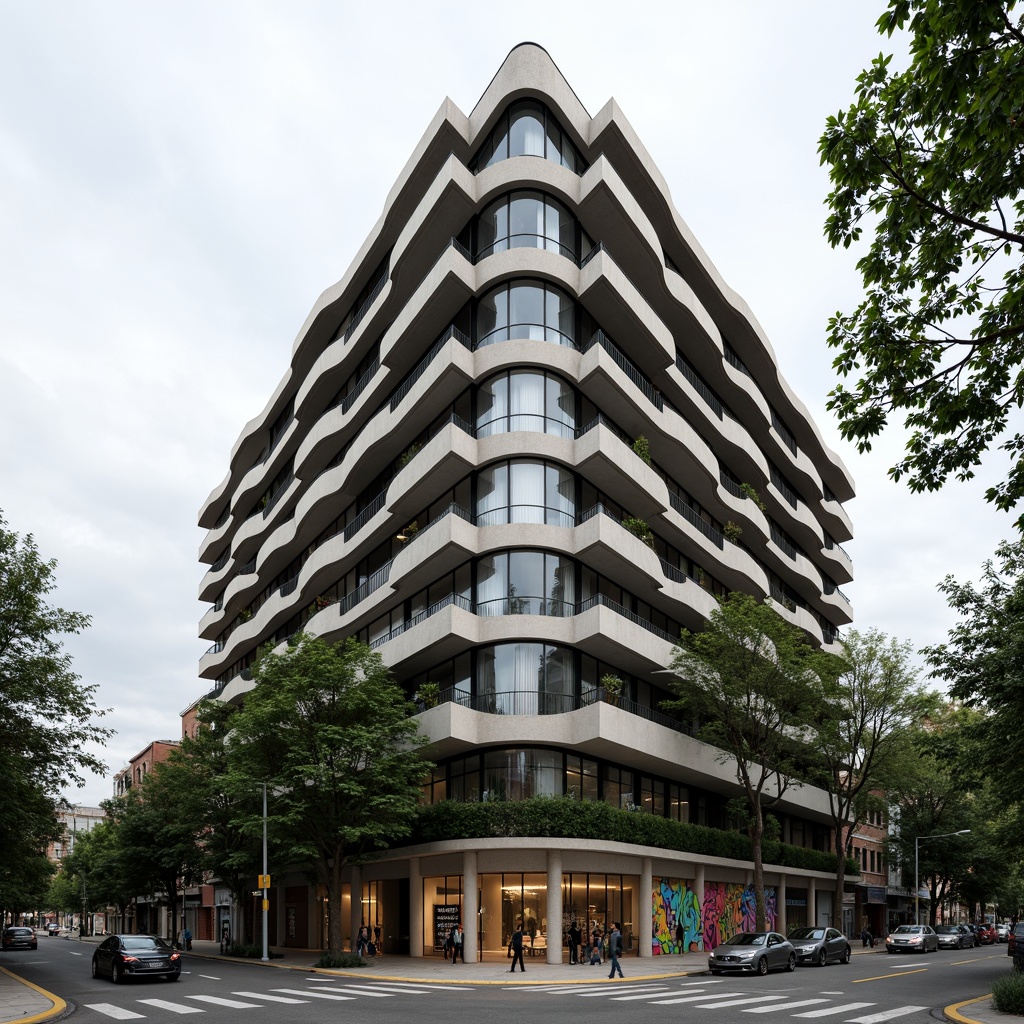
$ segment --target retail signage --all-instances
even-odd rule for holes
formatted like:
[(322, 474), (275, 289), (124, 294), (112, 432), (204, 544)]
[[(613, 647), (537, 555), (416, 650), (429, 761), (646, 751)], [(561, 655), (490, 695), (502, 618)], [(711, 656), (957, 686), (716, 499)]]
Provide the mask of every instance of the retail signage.
[(451, 930), (461, 920), (461, 909), (459, 905), (442, 905), (434, 904), (434, 931), (435, 937), (434, 950), (441, 950)]

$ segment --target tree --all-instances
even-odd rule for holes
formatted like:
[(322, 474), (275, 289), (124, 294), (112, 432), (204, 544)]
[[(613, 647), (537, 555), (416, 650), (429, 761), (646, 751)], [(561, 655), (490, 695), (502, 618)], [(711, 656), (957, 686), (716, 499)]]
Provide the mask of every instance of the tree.
[(19, 539), (0, 516), (0, 847), (4, 852), (0, 876), (0, 907), (10, 908), (26, 896), (25, 879), (35, 878), (30, 891), (46, 890), (46, 872), (30, 862), (45, 857), (46, 845), (62, 836), (55, 809), (62, 789), (71, 783), (82, 784), (84, 772), (104, 773), (105, 766), (85, 748), (88, 742), (102, 744), (111, 732), (95, 724), (105, 713), (94, 706), (95, 686), (82, 686), (61, 646), (60, 636), (78, 633), (88, 625), (88, 616), (50, 605), (45, 598), (55, 589), (55, 562), (42, 560), (31, 535)]
[(951, 696), (980, 711), (973, 724), (978, 770), (987, 775), (1006, 804), (1020, 806), (1024, 783), (1024, 541), (1000, 543), (996, 553), (998, 564), (991, 559), (985, 563), (979, 588), (970, 582), (960, 584), (948, 575), (939, 588), (952, 609), (960, 615), (960, 620), (949, 632), (947, 642), (923, 650), (934, 676), (948, 683)]
[(851, 629), (843, 638), (845, 667), (816, 727), (816, 749), (821, 760), (812, 778), (827, 790), (837, 857), (836, 889), (833, 898), (832, 921), (841, 921), (847, 849), (850, 839), (871, 803), (872, 791), (885, 788), (907, 755), (906, 730), (924, 710), (916, 680), (916, 670), (910, 665), (911, 647), (873, 629), (863, 633)]
[(680, 646), (672, 661), (669, 687), (680, 697), (664, 706), (697, 716), (702, 723), (698, 737), (720, 749), (719, 760), (732, 766), (747, 801), (754, 862), (754, 884), (758, 930), (766, 927), (762, 848), (765, 831), (765, 811), (778, 803), (792, 784), (798, 783), (806, 768), (807, 752), (798, 738), (816, 715), (842, 665), (837, 657), (812, 649), (802, 631), (786, 622), (769, 604), (735, 591), (720, 601), (700, 633), (682, 630)]
[(334, 646), (317, 637), (300, 634), (284, 653), (265, 653), (253, 667), (254, 689), (246, 693), (243, 707), (231, 716), (229, 742), (230, 784), (235, 791), (265, 782), (271, 794), (267, 814), (276, 833), (287, 838), (289, 862), (311, 862), (328, 898), (328, 945), (331, 956), (342, 951), (341, 880), (344, 867), (408, 834), (418, 803), (422, 778), (432, 766), (417, 755), (414, 748), (424, 742), (411, 715), (412, 707), (377, 655), (353, 638)]
[(911, 59), (906, 71), (892, 71), (891, 56), (880, 55), (858, 79), (855, 103), (828, 120), (818, 148), (832, 181), (825, 235), (833, 247), (859, 242), (866, 225), (873, 235), (869, 248), (858, 264), (866, 297), (853, 313), (837, 313), (829, 323), (829, 344), (840, 351), (833, 364), (843, 376), (858, 375), (852, 391), (840, 384), (831, 394), (829, 408), (838, 414), (842, 435), (866, 452), (893, 414), (901, 415), (912, 432), (901, 459), (889, 472), (896, 481), (905, 476), (912, 491), (935, 490), (951, 476), (968, 480), (990, 446), (997, 440), (1009, 463), (1006, 478), (985, 495), (1001, 509), (1010, 511), (1024, 494), (1024, 434), (1006, 435), (1011, 414), (1024, 403), (1024, 266), (1020, 257), (1024, 241), (1024, 133), (1024, 29), (1011, 16), (1016, 0), (891, 0), (877, 25), (884, 36), (908, 30)]

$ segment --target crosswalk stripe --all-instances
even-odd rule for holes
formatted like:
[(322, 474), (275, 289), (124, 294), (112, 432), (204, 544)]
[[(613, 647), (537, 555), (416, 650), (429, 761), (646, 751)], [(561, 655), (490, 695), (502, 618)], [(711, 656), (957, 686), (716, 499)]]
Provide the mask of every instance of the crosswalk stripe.
[(388, 984), (372, 985), (358, 985), (346, 984), (340, 987), (345, 991), (352, 990), (364, 990), (372, 994), (384, 994), (388, 995), (407, 994), (427, 994), (430, 990), (426, 988), (417, 989), (413, 988), (401, 989)]
[(207, 1012), (201, 1008), (189, 1006), (160, 999), (141, 999), (136, 1001), (156, 1008), (163, 1009), (174, 1013), (183, 1014), (202, 1013)]
[(94, 1010), (109, 1017), (121, 1020), (136, 1019), (140, 1019), (145, 1016), (136, 1012), (108, 1003), (99, 1003), (97, 1004), (85, 1004), (87, 1008)]
[(291, 1004), (300, 1004), (308, 1002), (308, 1000), (256, 992), (244, 991), (231, 993), (234, 995), (242, 997), (261, 999), (278, 1003)]
[(716, 1001), (709, 1003), (700, 1003), (694, 1008), (701, 1009), (713, 1009), (724, 1008), (756, 1003), (771, 1002), (776, 1002), (787, 997), (784, 995), (776, 994), (751, 997), (746, 997), (721, 1001), (721, 997), (715, 996)]
[[(606, 996), (617, 986), (602, 984), (600, 987), (593, 990), (578, 991), (573, 993), (578, 995), (583, 998)], [(652, 995), (659, 994), (665, 990), (665, 986), (657, 983), (648, 983), (631, 986), (632, 993), (643, 990), (648, 994)]]
[(780, 1010), (785, 1010), (824, 1003), (830, 1000), (823, 998), (813, 998), (782, 1004), (775, 1004), (767, 1006), (753, 1007), (744, 1010), (745, 1013), (765, 1013)]
[[(341, 991), (348, 992), (352, 992), (361, 995), (378, 998), (388, 998), (393, 997), (395, 993), (384, 991), (378, 991), (370, 987), (348, 985), (344, 985)], [(325, 988), (318, 991), (327, 991)], [(310, 991), (317, 991), (315, 988)]]
[(531, 986), (520, 989), (516, 986), (516, 991), (522, 992), (554, 994), (569, 993), (577, 993), (587, 991), (593, 991), (604, 990), (607, 988), (602, 984), (595, 985), (563, 985)]
[(250, 1008), (264, 1008), (259, 1004), (229, 999), (221, 997), (206, 995), (188, 995), (187, 998), (194, 1000), (228, 1008), (235, 1008), (239, 1009)]
[(697, 1002), (711, 998), (724, 998), (742, 995), (738, 992), (733, 992), (715, 993), (713, 997), (707, 993), (701, 992), (700, 994), (683, 996), (660, 1000), (651, 1000), (654, 1005), (670, 1005), (693, 1002)]
[(343, 1001), (352, 1001), (355, 997), (304, 989), (300, 990), (296, 989), (280, 988), (272, 991), (288, 995), (297, 995), (302, 996), (307, 995), (311, 998)]
[(837, 1006), (825, 1008), (794, 1015), (794, 1017), (801, 1018), (813, 1018), (834, 1015), (868, 1007), (876, 1004), (869, 1002), (855, 1002)]
[[(645, 992), (638, 995), (631, 995), (613, 996), (611, 997), (612, 1001), (629, 1001), (650, 999), (652, 992)], [(660, 991), (666, 991), (664, 989)]]
[(852, 1019), (845, 1024), (875, 1024), (918, 1011), (927, 1010), (929, 1007), (919, 1006), (904, 1006), (875, 1014)]

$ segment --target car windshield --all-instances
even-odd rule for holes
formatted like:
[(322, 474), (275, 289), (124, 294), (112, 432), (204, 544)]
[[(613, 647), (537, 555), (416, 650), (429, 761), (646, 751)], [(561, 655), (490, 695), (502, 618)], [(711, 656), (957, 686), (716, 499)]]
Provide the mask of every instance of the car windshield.
[(764, 945), (767, 937), (765, 933), (739, 933), (727, 939), (725, 945), (742, 946), (755, 946)]
[(824, 938), (824, 929), (808, 927), (796, 930), (790, 933), (789, 938), (798, 940), (819, 939)]
[(899, 927), (895, 930), (895, 934), (917, 934), (922, 932), (923, 928), (919, 926), (904, 925)]
[(164, 948), (165, 944), (162, 940), (149, 936), (124, 936), (122, 940), (122, 944), (125, 949), (132, 950), (153, 949)]
[(939, 934), (959, 934), (959, 929), (954, 926), (937, 926), (935, 930)]

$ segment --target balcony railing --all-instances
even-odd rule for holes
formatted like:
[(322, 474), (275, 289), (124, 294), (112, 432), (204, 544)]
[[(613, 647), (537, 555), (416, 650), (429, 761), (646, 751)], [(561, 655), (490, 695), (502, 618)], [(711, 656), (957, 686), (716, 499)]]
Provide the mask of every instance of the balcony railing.
[(721, 402), (705, 383), (686, 359), (677, 350), (676, 366), (683, 374), (705, 402), (709, 406), (719, 419), (723, 419), (723, 406)]
[(661, 392), (656, 389), (648, 378), (627, 358), (620, 348), (605, 335), (603, 331), (598, 330), (582, 350), (585, 354), (595, 344), (600, 345), (612, 358), (623, 372), (656, 408), (660, 411), (664, 409), (664, 400)]
[(353, 315), (352, 320), (346, 329), (344, 335), (344, 343), (348, 341), (359, 325), (389, 280), (389, 272), (385, 271), (378, 280), (367, 297)]
[(798, 454), (798, 449), (795, 437), (781, 419), (772, 407), (771, 414), (771, 418), (772, 426), (786, 445), (791, 451), (794, 456)]
[(383, 508), (387, 493), (386, 487), (358, 514), (354, 520), (344, 528), (344, 541), (349, 541), (362, 527), (372, 517)]
[(784, 498), (794, 509), (798, 507), (798, 497), (796, 493), (788, 484), (776, 467), (770, 464), (770, 478), (771, 482)]
[(451, 323), (426, 354), (393, 393), (390, 399), (390, 411), (394, 411), (450, 339), (455, 337), (466, 349), (471, 349), (472, 345), (471, 339)]
[(671, 506), (713, 543), (721, 549), (724, 545), (723, 535), (701, 517), (675, 493), (669, 492)]

